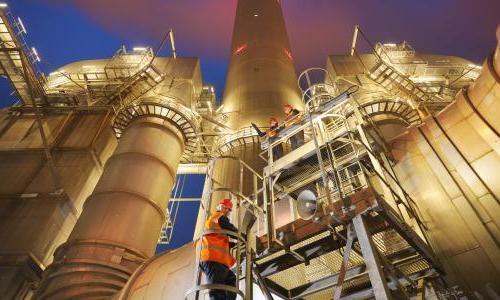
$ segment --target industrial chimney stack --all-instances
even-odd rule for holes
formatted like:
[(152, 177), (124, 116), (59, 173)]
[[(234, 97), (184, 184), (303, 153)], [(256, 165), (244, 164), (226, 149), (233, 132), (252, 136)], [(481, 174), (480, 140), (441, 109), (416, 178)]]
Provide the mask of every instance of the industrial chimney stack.
[(231, 47), (230, 61), (222, 104), (222, 110), (229, 118), (228, 125), (236, 130), (249, 126), (252, 121), (260, 126), (268, 126), (268, 120), (270, 116), (282, 117), (282, 106), (287, 103), (297, 107), (302, 106), (294, 64), (281, 7), (280, 1), (274, 0), (239, 0), (237, 8)]

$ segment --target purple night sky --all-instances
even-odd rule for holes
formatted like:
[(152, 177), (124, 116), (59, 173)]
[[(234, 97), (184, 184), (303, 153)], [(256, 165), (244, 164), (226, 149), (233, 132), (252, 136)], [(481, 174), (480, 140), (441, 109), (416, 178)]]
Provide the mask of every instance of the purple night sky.
[[(141, 45), (156, 46), (169, 28), (174, 28), (178, 51), (181, 56), (197, 56), (201, 58), (204, 80), (215, 85), (220, 97), (222, 91), (227, 65), (236, 0), (11, 0), (7, 0), (14, 13), (22, 17), (29, 30), (28, 42), (37, 47), (45, 62), (43, 69), (48, 72), (59, 66), (75, 60), (108, 57), (123, 44), (128, 46)], [(406, 40), (419, 52), (457, 55), (481, 64), (483, 59), (495, 46), (495, 28), (500, 22), (500, 0), (358, 0), (354, 1), (340, 0), (282, 0), (284, 12), (298, 72), (307, 67), (324, 66), (327, 54), (340, 54), (348, 52), (354, 24), (360, 24), (362, 29), (372, 41), (395, 42)]]

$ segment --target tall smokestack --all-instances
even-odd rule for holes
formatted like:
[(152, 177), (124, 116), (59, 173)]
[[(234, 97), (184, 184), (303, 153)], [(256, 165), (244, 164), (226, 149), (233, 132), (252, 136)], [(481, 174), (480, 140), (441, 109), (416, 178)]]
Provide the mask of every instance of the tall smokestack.
[(280, 1), (276, 0), (239, 0), (237, 7), (231, 47), (231, 54), (223, 100), (223, 112), (229, 116), (228, 125), (236, 130), (249, 126), (252, 122), (262, 126), (268, 126), (269, 116), (277, 116), (280, 120), (283, 114), (282, 109), (284, 104), (288, 103), (296, 107), (302, 107), (301, 99), (297, 83), (297, 78), (283, 16)]
[[(269, 117), (275, 116), (284, 121), (283, 105), (288, 103), (299, 109), (303, 107), (299, 90), (294, 64), (281, 7), (280, 1), (274, 0), (239, 0), (238, 2), (233, 33), (230, 61), (224, 94), (222, 112), (226, 114), (228, 118), (227, 125), (236, 131), (246, 129), (254, 123), (262, 127), (269, 127)], [(222, 154), (237, 157), (245, 162), (258, 172), (262, 172), (265, 162), (258, 156), (261, 151), (258, 137), (249, 138), (248, 132), (241, 132), (224, 138), (226, 142), (221, 149)], [(217, 162), (215, 166), (214, 178), (224, 186), (233, 190), (239, 190), (240, 166), (236, 161), (223, 160)], [(243, 182), (242, 189), (244, 193), (249, 192), (252, 188), (252, 181), (247, 177)], [(227, 193), (219, 193), (212, 196), (216, 199), (229, 196)], [(211, 209), (215, 209), (214, 201)], [(198, 224), (203, 221), (199, 217)]]

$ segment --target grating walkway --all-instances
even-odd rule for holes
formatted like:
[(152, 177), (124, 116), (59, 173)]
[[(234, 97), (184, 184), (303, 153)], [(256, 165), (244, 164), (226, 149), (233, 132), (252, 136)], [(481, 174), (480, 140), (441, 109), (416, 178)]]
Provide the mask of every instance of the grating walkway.
[[(296, 220), (296, 227), (288, 225), (277, 230), (284, 236), (285, 245), (305, 258), (307, 262), (302, 262), (284, 250), (259, 257), (256, 261), (257, 268), (271, 290), (277, 294), (287, 299), (331, 299), (339, 276), (346, 242), (333, 234), (326, 227), (314, 226), (313, 221)], [(402, 274), (397, 278), (404, 286), (412, 285), (404, 277), (408, 278), (413, 282), (423, 277), (434, 277), (439, 275), (440, 271), (439, 263), (423, 240), (405, 226), (403, 221), (396, 217), (394, 212), (387, 212), (379, 206), (379, 211), (366, 217), (372, 240), (378, 252), (395, 268)], [(370, 279), (362, 255), (354, 251), (350, 255), (346, 273), (346, 278), (342, 286), (342, 296), (363, 292), (368, 294), (371, 289)], [(342, 225), (336, 225), (338, 234), (345, 236), (346, 228)], [(261, 243), (266, 243), (266, 236), (262, 236)], [(359, 247), (359, 242), (355, 241), (354, 248)], [(389, 287), (395, 287), (396, 283), (389, 283)], [(286, 240), (295, 241), (287, 244)]]

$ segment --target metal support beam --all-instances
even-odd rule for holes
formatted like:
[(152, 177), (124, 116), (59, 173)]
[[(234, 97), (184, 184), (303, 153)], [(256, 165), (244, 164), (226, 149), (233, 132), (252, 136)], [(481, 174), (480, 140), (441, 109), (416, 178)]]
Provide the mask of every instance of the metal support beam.
[(425, 280), (426, 279), (422, 278), (418, 280), (417, 292), (416, 299), (414, 300), (425, 300)]
[[(337, 273), (323, 278), (319, 280), (296, 287), (290, 290), (291, 299), (302, 299), (307, 296), (315, 294), (328, 289), (333, 288), (336, 286), (340, 274), (337, 271)], [(346, 272), (344, 282), (347, 283), (367, 275), (366, 265), (359, 265), (349, 268)], [(349, 297), (358, 293), (364, 293), (365, 287), (349, 288), (342, 297), (341, 300), (350, 299)], [(410, 275), (409, 280), (415, 281), (421, 278), (432, 276), (433, 272), (423, 271)], [(388, 289), (392, 290), (397, 290), (397, 285), (395, 281), (387, 282)], [(403, 267), (408, 260), (404, 259), (396, 263), (396, 268)], [(398, 278), (399, 284), (406, 286), (408, 285), (408, 280), (404, 278)], [(373, 291), (370, 285), (369, 291), (373, 297)], [(360, 298), (365, 300), (366, 298)]]
[(257, 269), (255, 268), (253, 268), (253, 274), (266, 300), (273, 300), (273, 298), (264, 280)]
[(363, 256), (375, 296), (376, 300), (388, 299), (392, 299), (389, 291), (384, 273), (381, 267), (381, 263), (376, 251), (375, 246), (372, 240), (364, 219), (362, 215), (359, 215), (353, 218), (353, 222)]
[[(279, 297), (280, 297), (283, 299), (288, 299), (290, 298), (290, 294), (289, 290), (286, 289), (277, 284), (269, 279), (265, 278), (263, 280), (264, 284), (268, 289), (271, 292)], [(272, 296), (271, 299), (273, 299)]]
[(347, 242), (345, 247), (344, 250), (343, 260), (341, 266), (339, 275), (335, 289), (333, 299), (335, 300), (339, 300), (341, 296), (342, 290), (342, 286), (344, 282), (347, 268), (349, 263), (349, 259), (350, 253), (352, 249), (353, 243), (355, 236), (355, 232), (353, 232), (352, 228), (353, 224), (348, 224), (347, 231)]
[[(325, 236), (325, 237), (293, 250), (301, 256), (309, 260), (310, 260), (345, 246), (345, 242), (341, 240), (332, 240), (332, 236)], [(293, 267), (301, 263), (296, 257), (289, 253), (280, 256), (275, 259), (261, 263), (257, 260), (258, 265), (257, 266), (261, 272), (262, 276), (267, 277)], [(381, 232), (387, 228), (384, 219), (380, 218), (372, 218), (368, 220), (371, 230), (371, 234), (375, 234)], [(325, 230), (303, 235), (290, 236), (290, 240), (304, 240), (316, 234), (322, 234)], [(346, 234), (345, 229), (338, 233), (345, 236)], [(296, 229), (295, 233), (299, 232), (299, 228), (295, 227)], [(284, 233), (288, 235), (292, 233)]]
[(245, 300), (252, 300), (253, 298), (253, 274), (252, 270), (253, 264), (253, 256), (252, 250), (249, 246), (247, 240), (247, 244), (245, 247), (245, 256), (246, 254), (245, 261)]

